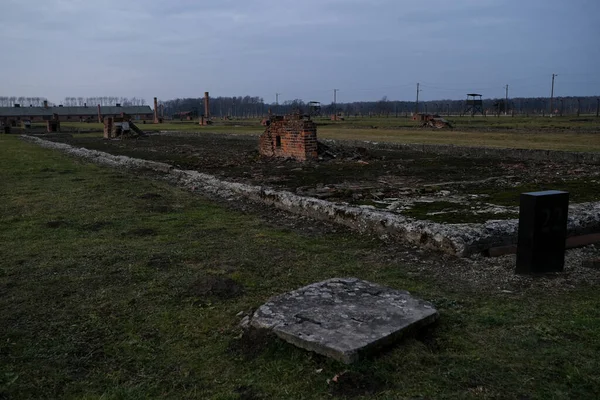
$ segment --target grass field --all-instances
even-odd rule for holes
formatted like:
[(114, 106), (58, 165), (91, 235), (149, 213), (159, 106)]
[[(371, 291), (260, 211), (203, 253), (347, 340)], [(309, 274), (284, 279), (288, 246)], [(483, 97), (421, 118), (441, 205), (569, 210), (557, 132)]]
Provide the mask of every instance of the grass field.
[[(373, 399), (452, 398), (591, 399), (600, 397), (600, 299), (594, 286), (546, 290), (543, 278), (521, 290), (510, 293), (437, 280), (416, 262), (404, 263), (384, 244), (342, 231), (299, 231), (198, 197), (163, 183), (80, 162), (5, 135), (0, 137), (0, 373), (0, 398), (135, 399), (160, 398), (185, 399), (286, 399), (365, 398)], [(441, 317), (438, 327), (426, 334), (407, 339), (383, 355), (348, 367), (267, 337), (243, 335), (237, 325), (240, 311), (248, 312), (275, 294), (334, 276), (354, 276), (412, 292), (437, 304)], [(326, 380), (346, 371), (337, 384)]]
[[(581, 151), (600, 151), (600, 120), (592, 116), (578, 118), (570, 117), (543, 118), (539, 117), (474, 117), (452, 117), (448, 118), (454, 123), (455, 129), (451, 131), (415, 128), (415, 122), (408, 118), (350, 118), (345, 121), (334, 122), (323, 119), (317, 119), (319, 137), (328, 139), (381, 141), (401, 143), (422, 143), (496, 147)], [(233, 121), (218, 121), (212, 126), (202, 127), (192, 122), (173, 122), (162, 124), (145, 124), (140, 126), (142, 130), (153, 131), (212, 132), (221, 133), (260, 134), (263, 130), (259, 120), (237, 120)], [(95, 123), (62, 123), (63, 128), (69, 130), (102, 130), (102, 125)]]

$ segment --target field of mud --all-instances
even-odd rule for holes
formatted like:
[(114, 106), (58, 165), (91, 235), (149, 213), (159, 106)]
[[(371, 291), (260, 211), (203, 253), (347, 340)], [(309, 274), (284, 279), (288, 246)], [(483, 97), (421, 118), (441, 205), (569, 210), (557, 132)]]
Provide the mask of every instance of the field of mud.
[(571, 203), (577, 203), (600, 200), (600, 166), (567, 164), (550, 162), (454, 157), (395, 149), (364, 148), (331, 141), (320, 143), (318, 161), (304, 163), (285, 159), (270, 159), (259, 156), (257, 136), (214, 134), (198, 134), (157, 134), (133, 140), (105, 140), (101, 138), (61, 135), (47, 139), (118, 155), (123, 155), (168, 163), (178, 168), (198, 171), (214, 175), (226, 180), (265, 186), (293, 192), (300, 195), (384, 209), (421, 219), (447, 223), (482, 222), (492, 219), (509, 219), (518, 217), (518, 199), (521, 192), (551, 189), (566, 190), (570, 192)]

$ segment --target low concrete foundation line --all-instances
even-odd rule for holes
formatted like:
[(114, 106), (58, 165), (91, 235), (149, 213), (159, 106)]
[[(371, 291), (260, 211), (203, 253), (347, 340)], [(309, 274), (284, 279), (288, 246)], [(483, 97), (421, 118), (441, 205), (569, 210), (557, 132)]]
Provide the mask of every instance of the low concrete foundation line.
[[(168, 164), (106, 153), (49, 141), (32, 136), (20, 136), (25, 140), (30, 141), (46, 148), (53, 149), (103, 165), (134, 170), (149, 170), (162, 173), (164, 179), (188, 190), (229, 198), (241, 197), (297, 214), (344, 225), (362, 233), (375, 234), (383, 239), (399, 240), (424, 247), (438, 250), (461, 257), (482, 252), (490, 248), (516, 244), (518, 219), (489, 221), (482, 224), (443, 224), (411, 219), (395, 213), (378, 210), (368, 206), (352, 206), (344, 204), (338, 204), (314, 198), (299, 196), (290, 192), (274, 190), (270, 188), (219, 180), (214, 176), (194, 171), (176, 169)], [(600, 202), (574, 205), (570, 207), (568, 224), (569, 236), (596, 232), (600, 231)]]

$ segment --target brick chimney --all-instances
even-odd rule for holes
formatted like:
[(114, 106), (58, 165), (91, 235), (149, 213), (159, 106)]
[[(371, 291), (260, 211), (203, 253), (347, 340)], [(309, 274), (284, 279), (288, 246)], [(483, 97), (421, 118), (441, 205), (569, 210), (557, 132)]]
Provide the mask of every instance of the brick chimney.
[(48, 107), (48, 102), (49, 101), (45, 100), (43, 102), (43, 106), (46, 110)]
[(101, 111), (101, 107), (99, 103), (97, 106), (98, 114), (98, 122), (101, 123), (103, 122), (102, 119)]
[(154, 97), (154, 123), (157, 124), (159, 123), (158, 114), (158, 106), (157, 97)]
[(209, 96), (209, 92), (205, 92), (205, 98), (204, 102), (205, 108), (205, 118), (206, 120), (210, 119), (210, 115)]

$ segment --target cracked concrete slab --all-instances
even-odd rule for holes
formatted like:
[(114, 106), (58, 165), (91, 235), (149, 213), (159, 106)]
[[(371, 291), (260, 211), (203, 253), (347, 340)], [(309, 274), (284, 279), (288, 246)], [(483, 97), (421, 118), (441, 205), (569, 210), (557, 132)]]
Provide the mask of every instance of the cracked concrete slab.
[(254, 313), (251, 322), (253, 328), (269, 330), (284, 340), (297, 346), (332, 358), (347, 364), (354, 362), (362, 357), (376, 353), (381, 348), (392, 344), (408, 332), (433, 323), (438, 317), (438, 312), (430, 303), (413, 297), (408, 291), (397, 290), (354, 278), (334, 278), (304, 287), (272, 298)]

